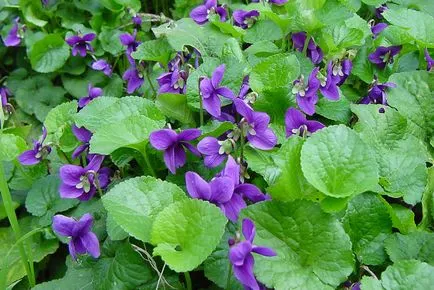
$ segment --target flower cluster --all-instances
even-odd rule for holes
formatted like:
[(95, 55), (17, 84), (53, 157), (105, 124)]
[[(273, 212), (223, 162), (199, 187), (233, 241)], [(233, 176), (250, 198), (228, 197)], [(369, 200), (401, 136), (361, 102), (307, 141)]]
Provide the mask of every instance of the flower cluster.
[(296, 96), (296, 100), (299, 107), (303, 112), (309, 115), (313, 115), (315, 112), (315, 106), (318, 101), (318, 91), (326, 98), (333, 101), (339, 100), (340, 96), (338, 87), (342, 85), (351, 73), (352, 67), (352, 62), (348, 57), (340, 60), (329, 61), (325, 69), (325, 73), (321, 74), (319, 67), (315, 67), (310, 74), (307, 80), (301, 74), (300, 78), (294, 81), (292, 91)]
[[(269, 127), (271, 118), (265, 112), (256, 112), (252, 106), (254, 93), (249, 93), (249, 77), (245, 76), (237, 96), (230, 88), (223, 85), (226, 66), (222, 64), (215, 68), (211, 76), (203, 76), (198, 79), (199, 97), (205, 111), (209, 113), (210, 117), (222, 121), (228, 121), (234, 123), (234, 129), (227, 132), (217, 137), (206, 136), (201, 139), (201, 129), (186, 129), (178, 132), (170, 128), (154, 131), (150, 136), (150, 144), (156, 149), (164, 152), (164, 162), (171, 173), (175, 174), (177, 169), (185, 165), (187, 159), (186, 152), (190, 152), (197, 157), (203, 156), (205, 167), (217, 167), (226, 160), (225, 167), (209, 181), (204, 180), (200, 175), (192, 171), (188, 171), (185, 175), (185, 180), (187, 191), (192, 198), (205, 200), (218, 206), (228, 219), (234, 222), (238, 221), (240, 211), (247, 206), (247, 202), (255, 203), (270, 199), (269, 195), (264, 194), (254, 185), (244, 182), (243, 170), (232, 155), (236, 152), (238, 146), (242, 148), (247, 144), (259, 149), (266, 150), (272, 149), (277, 144), (277, 137)], [(179, 52), (173, 60), (168, 65), (169, 71), (158, 78), (160, 86), (159, 93), (186, 93), (185, 84), (189, 75), (182, 69), (193, 55)], [(237, 276), (243, 284), (250, 283), (252, 278), (255, 282), (253, 271), (252, 257), (246, 255), (246, 264), (236, 261), (239, 273), (244, 271), (249, 278), (249, 282), (244, 283), (243, 276)], [(230, 103), (222, 107), (222, 98), (226, 99)], [(200, 139), (196, 147), (193, 141)], [(194, 52), (197, 59), (201, 55)], [(242, 154), (238, 160), (242, 161)]]
[(33, 143), (33, 148), (22, 153), (18, 158), (18, 159), (22, 165), (35, 165), (39, 163), (49, 154), (50, 154), (51, 150), (50, 144), (43, 144), (47, 136), (47, 131), (45, 127), (42, 128), (43, 133), (39, 140), (34, 140)]
[(233, 158), (232, 156), (229, 156), (225, 168), (215, 177), (208, 183), (195, 172), (187, 172), (185, 176), (187, 190), (191, 197), (208, 201), (218, 206), (229, 220), (236, 222), (240, 211), (247, 206), (244, 200), (247, 199), (253, 202), (259, 202), (269, 199), (269, 196), (265, 195), (254, 185), (245, 183), (240, 183), (240, 167)]
[[(190, 16), (197, 24), (202, 25), (208, 22), (214, 15), (222, 22), (226, 22), (229, 18), (229, 14), (226, 5), (218, 5), (218, 0), (205, 0), (203, 4), (198, 6), (191, 11)], [(257, 10), (252, 10), (248, 11), (246, 10), (238, 9), (233, 12), (232, 16), (234, 25), (239, 27), (245, 29), (252, 27), (260, 15), (260, 12)], [(287, 0), (267, 0), (266, 2), (279, 6), (283, 5), (289, 1)], [(259, 0), (253, 1), (250, 2), (260, 2)]]
[[(192, 58), (193, 54), (182, 52), (178, 52), (176, 56), (168, 65), (168, 72), (161, 74), (157, 79), (159, 87), (158, 93), (161, 94), (165, 93), (184, 94), (186, 93), (186, 84), (188, 77), (189, 73), (189, 69), (188, 61)], [(197, 51), (195, 51), (196, 57), (196, 61), (198, 64), (199, 56)]]

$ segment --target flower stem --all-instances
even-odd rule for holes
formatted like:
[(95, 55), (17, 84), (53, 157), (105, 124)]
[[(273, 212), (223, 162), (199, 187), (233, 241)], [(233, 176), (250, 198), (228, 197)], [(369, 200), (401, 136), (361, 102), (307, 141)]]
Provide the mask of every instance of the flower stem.
[[(16, 214), (14, 209), (12, 200), (11, 196), (5, 176), (4, 168), (2, 163), (0, 163), (0, 189), (2, 198), (7, 215), (16, 239), (18, 241), (22, 237), (21, 231)], [(30, 286), (33, 288), (35, 285), (35, 278), (33, 266), (33, 262), (29, 260), (29, 259), (22, 241), (17, 244), (21, 258), (21, 260), (24, 265), (26, 271)]]
[(95, 173), (94, 178), (94, 183), (98, 191), (99, 196), (102, 198), (103, 194), (102, 188), (101, 188), (99, 180), (99, 176), (98, 173)]
[(157, 177), (155, 172), (151, 164), (147, 153), (146, 146), (145, 146), (142, 152), (143, 157), (148, 168), (150, 172), (153, 177)]
[(304, 44), (303, 51), (302, 50), (303, 55), (306, 55), (307, 50), (309, 42), (311, 38), (310, 33), (309, 35), (307, 32), (306, 37)]
[(199, 79), (198, 86), (198, 92), (200, 108), (200, 126), (203, 126), (204, 120), (203, 103), (203, 101), (201, 93), (200, 85), (204, 77), (200, 77)]
[(146, 70), (146, 77), (148, 81), (152, 91), (153, 91), (153, 99), (155, 99), (157, 95), (157, 92), (151, 81), (148, 70)]
[(367, 272), (374, 278), (377, 280), (378, 280), (378, 277), (375, 275), (376, 274), (372, 272), (367, 266), (363, 265), (360, 267)]
[(241, 142), (240, 149), (240, 164), (242, 164), (244, 159), (244, 154), (245, 138), (244, 133), (242, 129), (241, 128), (240, 139), (240, 144)]
[(184, 272), (184, 274), (186, 282), (187, 290), (192, 290), (192, 283), (191, 278), (189, 272)]
[[(422, 47), (419, 47), (419, 68), (420, 70), (424, 70), (425, 69), (424, 66), (425, 64), (424, 57), (425, 59), (424, 50)], [(395, 70), (394, 72), (396, 72)]]
[(230, 260), (229, 263), (229, 268), (227, 278), (226, 288), (225, 288), (226, 290), (230, 290), (230, 282), (232, 274), (232, 266)]
[(202, 127), (204, 122), (204, 118), (203, 105), (202, 97), (199, 95), (200, 111), (200, 126)]

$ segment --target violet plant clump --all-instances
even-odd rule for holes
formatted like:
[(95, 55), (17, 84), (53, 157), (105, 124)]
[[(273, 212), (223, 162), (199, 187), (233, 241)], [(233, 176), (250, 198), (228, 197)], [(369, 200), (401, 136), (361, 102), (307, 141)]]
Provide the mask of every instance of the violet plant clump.
[(434, 24), (432, 6), (426, 1), (289, 1), (285, 0), (117, 1), (48, 1), (0, 1), (0, 12), (0, 256), (0, 289), (187, 289), (431, 289), (434, 282), (433, 240), (434, 116), (433, 38), (430, 29)]

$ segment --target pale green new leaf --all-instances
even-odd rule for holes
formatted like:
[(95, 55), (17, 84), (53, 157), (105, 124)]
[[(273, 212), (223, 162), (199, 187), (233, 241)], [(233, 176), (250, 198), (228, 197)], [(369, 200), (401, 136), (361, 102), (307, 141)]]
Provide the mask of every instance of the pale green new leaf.
[(185, 199), (185, 193), (179, 187), (174, 184), (150, 177), (138, 177), (121, 182), (113, 187), (103, 198), (103, 203), (109, 214), (120, 227), (131, 235), (145, 242), (149, 242), (152, 226), (158, 214), (165, 208), (174, 202)]
[(110, 123), (99, 128), (93, 135), (90, 141), (90, 152), (98, 154), (107, 155), (120, 148), (125, 147), (135, 148), (138, 150), (145, 150), (145, 146), (149, 139), (150, 134), (154, 131), (163, 128), (162, 122), (158, 122), (144, 116), (132, 116), (115, 123)]
[(10, 134), (6, 134), (0, 133), (0, 161), (11, 161), (13, 160), (21, 153), (27, 148), (26, 143), (21, 137), (14, 135)]
[(141, 97), (133, 96), (129, 96), (121, 98), (105, 97), (101, 97), (94, 100), (90, 103), (78, 113), (75, 119), (77, 126), (82, 127), (82, 126), (94, 132), (101, 127), (109, 124), (116, 123), (131, 116), (145, 116), (160, 124), (162, 127), (165, 123), (165, 117), (156, 106), (153, 102)]
[(305, 143), (301, 152), (301, 164), (304, 175), (309, 182), (316, 188), (327, 195), (340, 198), (357, 194), (375, 188), (378, 181), (378, 165), (376, 161), (375, 155), (371, 148), (363, 142), (356, 132), (345, 126), (341, 125), (327, 127), (312, 135)]
[(220, 210), (216, 206), (205, 201), (194, 199), (188, 199), (171, 204), (160, 212), (154, 222), (151, 235), (151, 243), (155, 245), (153, 256), (160, 256), (169, 267), (177, 272), (185, 272), (193, 270), (198, 266), (209, 256), (219, 243), (223, 234), (227, 220)]

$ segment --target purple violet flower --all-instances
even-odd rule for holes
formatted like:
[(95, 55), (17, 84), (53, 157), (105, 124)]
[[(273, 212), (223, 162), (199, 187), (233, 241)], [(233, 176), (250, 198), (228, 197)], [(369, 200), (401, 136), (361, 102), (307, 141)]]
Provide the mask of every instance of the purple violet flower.
[[(279, 6), (282, 5), (283, 5), (289, 1), (287, 0), (265, 0), (265, 2), (268, 2)], [(259, 0), (253, 0), (250, 2), (254, 3), (258, 3), (261, 1)]]
[(337, 85), (333, 76), (333, 63), (334, 62), (330, 61), (327, 66), (327, 73), (326, 77), (317, 78), (320, 80), (320, 85), (319, 89), (323, 96), (330, 100), (335, 100), (333, 101), (339, 100), (340, 95), (339, 94), (339, 90)]
[(351, 290), (361, 290), (361, 283), (359, 282), (357, 282), (351, 285)]
[(242, 83), (239, 93), (237, 97), (241, 99), (245, 99), (250, 89), (249, 81), (249, 77), (248, 75), (244, 77)]
[(100, 248), (98, 239), (96, 235), (91, 231), (93, 222), (93, 217), (88, 213), (82, 216), (78, 221), (72, 218), (61, 215), (55, 215), (52, 220), (53, 222), (52, 226), (54, 231), (60, 236), (69, 237), (70, 239), (68, 244), (71, 257), (75, 260), (77, 260), (77, 254), (90, 254), (92, 257), (97, 258), (100, 256)]
[(368, 57), (369, 61), (372, 63), (376, 64), (380, 69), (384, 69), (388, 63), (393, 63), (393, 57), (399, 53), (402, 47), (403, 46), (399, 45), (397, 46), (392, 46), (388, 47), (380, 46), (377, 48), (375, 52), (371, 53)]
[(9, 103), (8, 102), (8, 97), (12, 95), (7, 87), (0, 87), (0, 103), (2, 108), (6, 108), (7, 107)]
[(233, 13), (234, 26), (238, 26), (242, 28), (242, 29), (246, 29), (251, 27), (256, 21), (260, 14), (259, 11), (255, 10), (248, 11), (242, 10), (235, 10)]
[(277, 143), (277, 138), (273, 131), (269, 127), (270, 119), (269, 115), (263, 112), (256, 112), (248, 105), (242, 100), (238, 99), (234, 99), (235, 106), (238, 113), (244, 117), (240, 123), (240, 127), (243, 133), (243, 137), (245, 135), (252, 146), (258, 149), (267, 150), (271, 150)]
[(229, 154), (228, 160), (224, 169), (218, 176), (214, 178), (208, 183), (201, 177), (197, 173), (189, 171), (185, 176), (187, 191), (192, 198), (204, 200), (208, 201), (218, 206), (228, 219), (236, 223), (240, 211), (247, 206), (242, 196), (244, 196), (256, 203), (270, 198), (263, 194), (256, 186), (249, 184), (240, 184), (240, 167), (233, 158)]
[(351, 73), (352, 69), (352, 61), (349, 59), (343, 59), (345, 60), (340, 60), (333, 63), (332, 72), (333, 81), (338, 85), (336, 86), (341, 86), (346, 80)]
[(434, 66), (434, 61), (430, 55), (427, 49), (428, 48), (425, 48), (424, 52), (426, 63), (427, 61), (427, 70), (430, 71), (431, 71)]
[(156, 149), (164, 152), (164, 160), (166, 165), (170, 172), (174, 174), (176, 173), (176, 169), (182, 167), (186, 162), (186, 156), (185, 149), (187, 149), (195, 155), (200, 156), (200, 152), (192, 145), (191, 146), (190, 141), (197, 139), (201, 135), (201, 131), (198, 129), (189, 129), (181, 131), (178, 135), (173, 129), (163, 129), (156, 131), (152, 132), (149, 139), (152, 146)]
[(224, 168), (216, 177), (221, 177), (223, 176), (230, 177), (234, 185), (234, 193), (239, 194), (242, 198), (247, 199), (254, 203), (272, 199), (269, 195), (263, 194), (255, 185), (244, 183), (240, 183), (241, 177), (241, 168), (239, 164), (235, 161), (233, 157), (229, 155), (226, 164)]
[(138, 14), (136, 14), (136, 15), (132, 17), (132, 21), (134, 25), (140, 27), (142, 24), (142, 19), (140, 15)]
[(217, 166), (221, 164), (232, 151), (233, 151), (234, 147), (233, 141), (231, 139), (227, 139), (223, 141), (218, 140), (217, 138), (211, 137), (205, 137), (198, 143), (197, 148), (200, 153), (204, 155), (204, 162), (205, 166), (212, 168)]
[(315, 121), (307, 120), (304, 114), (300, 111), (294, 108), (289, 108), (285, 115), (285, 121), (286, 137), (289, 137), (293, 135), (297, 135), (302, 137), (309, 136), (313, 133), (325, 127), (321, 122)]
[(378, 19), (382, 19), (383, 18), (382, 13), (387, 10), (388, 10), (388, 8), (386, 4), (382, 4), (382, 5), (376, 8), (375, 12), (376, 16)]
[(132, 65), (128, 70), (124, 72), (123, 76), (123, 80), (127, 81), (128, 82), (127, 87), (127, 93), (130, 94), (132, 93), (141, 87), (144, 81), (143, 75), (139, 73), (138, 68), (134, 65)]
[[(320, 47), (315, 44), (314, 39), (310, 38), (307, 49), (306, 54), (307, 52), (307, 57), (310, 58), (313, 64), (320, 64), (323, 58), (323, 53)], [(304, 48), (305, 42), (307, 37), (305, 32), (299, 32), (297, 33), (293, 33), (291, 37), (293, 42), (294, 48), (302, 53)]]
[(191, 11), (190, 16), (197, 24), (202, 25), (208, 22), (210, 16), (216, 14), (218, 14), (222, 22), (226, 21), (227, 17), (227, 12), (224, 6), (218, 6), (217, 0), (205, 0), (203, 4), (198, 6)]
[(129, 61), (131, 64), (135, 64), (135, 62), (131, 55), (132, 52), (136, 51), (137, 47), (139, 46), (140, 42), (136, 41), (136, 36), (137, 32), (135, 29), (132, 35), (128, 33), (122, 34), (119, 37), (120, 41), (123, 45), (127, 47), (126, 52), (127, 57)]
[(173, 71), (176, 67), (182, 66), (186, 59), (185, 53), (183, 52), (178, 51), (174, 58), (169, 61), (168, 63), (168, 67), (169, 71)]
[(361, 100), (360, 103), (363, 104), (380, 104), (387, 105), (387, 97), (386, 90), (389, 88), (395, 88), (396, 84), (390, 82), (384, 83), (380, 83), (375, 79), (372, 86), (371, 87), (368, 92), (368, 95)]
[(20, 18), (18, 17), (16, 17), (14, 21), (15, 22), (11, 29), (8, 33), (6, 37), (6, 38), (3, 39), (4, 45), (7, 47), (15, 47), (20, 45), (22, 39), (19, 32), (19, 26)]
[[(75, 159), (79, 157), (83, 152), (88, 152), (90, 144), (89, 143), (92, 136), (92, 134), (90, 131), (83, 127), (79, 128), (75, 125), (72, 126), (72, 131), (75, 136), (78, 140), (82, 142), (82, 144), (77, 147), (72, 154), (72, 158)], [(89, 159), (93, 159), (93, 155), (88, 155)]]
[(220, 84), (223, 78), (225, 70), (225, 65), (223, 64), (216, 68), (212, 75), (211, 79), (206, 77), (200, 80), (200, 93), (203, 99), (203, 105), (206, 111), (215, 117), (219, 117), (221, 114), (221, 101), (219, 95), (229, 99), (234, 99), (235, 97), (234, 93), (230, 89), (226, 87), (221, 87)]
[(195, 61), (194, 66), (194, 67), (196, 70), (199, 66), (199, 61), (202, 56), (200, 52), (199, 50), (198, 52), (198, 50), (194, 48), (193, 51), (193, 52), (195, 56), (194, 61)]
[(245, 239), (244, 241), (240, 241), (230, 247), (229, 253), (229, 257), (233, 270), (235, 276), (246, 289), (259, 290), (260, 286), (253, 273), (254, 265), (254, 257), (251, 253), (255, 253), (264, 256), (270, 257), (278, 255), (273, 249), (267, 247), (254, 245), (253, 243), (256, 233), (255, 225), (251, 219), (243, 219), (242, 224), (242, 232)]
[(168, 93), (181, 94), (185, 94), (186, 90), (186, 84), (188, 76), (186, 71), (179, 69), (176, 64), (170, 72), (164, 73), (157, 78), (157, 81), (160, 87), (158, 91), (159, 94)]
[(90, 200), (94, 195), (98, 187), (102, 189), (106, 188), (110, 181), (110, 169), (105, 167), (101, 168), (102, 163), (105, 157), (101, 155), (94, 155), (87, 166), (83, 168), (83, 167), (76, 165), (65, 165), (60, 168), (60, 177), (62, 181), (59, 190), (61, 198), (76, 198), (82, 201)]
[(78, 35), (74, 35), (66, 39), (67, 44), (72, 47), (72, 55), (75, 56), (78, 54), (82, 57), (86, 57), (87, 51), (93, 52), (93, 48), (90, 43), (90, 42), (94, 40), (96, 36), (97, 35), (93, 33), (89, 33), (82, 36)]
[(292, 90), (293, 93), (296, 94), (296, 100), (299, 107), (303, 112), (309, 115), (313, 115), (315, 112), (315, 105), (318, 101), (318, 97), (317, 92), (320, 87), (320, 82), (317, 78), (317, 75), (320, 69), (316, 67), (312, 71), (306, 84), (305, 82), (303, 74), (299, 79), (294, 81), (294, 86)]
[(33, 140), (33, 148), (29, 150), (23, 152), (18, 158), (19, 162), (23, 165), (35, 165), (41, 162), (51, 151), (51, 147), (48, 145), (42, 145), (45, 140), (47, 136), (47, 131), (45, 127), (42, 127), (42, 135), (39, 140)]
[(111, 77), (112, 73), (112, 68), (110, 64), (105, 60), (104, 59), (100, 59), (93, 62), (91, 66), (93, 70), (101, 71), (107, 76)]
[(371, 31), (373, 35), (374, 40), (376, 37), (377, 39), (377, 37), (382, 31), (388, 27), (388, 24), (384, 23), (378, 23), (378, 24), (371, 26)]
[(92, 84), (89, 84), (88, 87), (88, 95), (79, 99), (78, 106), (79, 108), (83, 108), (84, 107), (94, 99), (99, 97), (102, 95), (103, 91), (102, 89), (97, 87), (93, 87)]
[[(249, 76), (245, 76), (243, 79), (237, 98), (244, 101), (248, 105), (253, 103), (256, 99), (257, 94), (255, 93), (247, 94), (250, 90), (249, 81)], [(221, 115), (218, 117), (213, 117), (217, 120), (223, 122), (227, 121), (230, 122), (235, 123), (236, 110), (235, 103), (225, 106), (221, 109)]]

